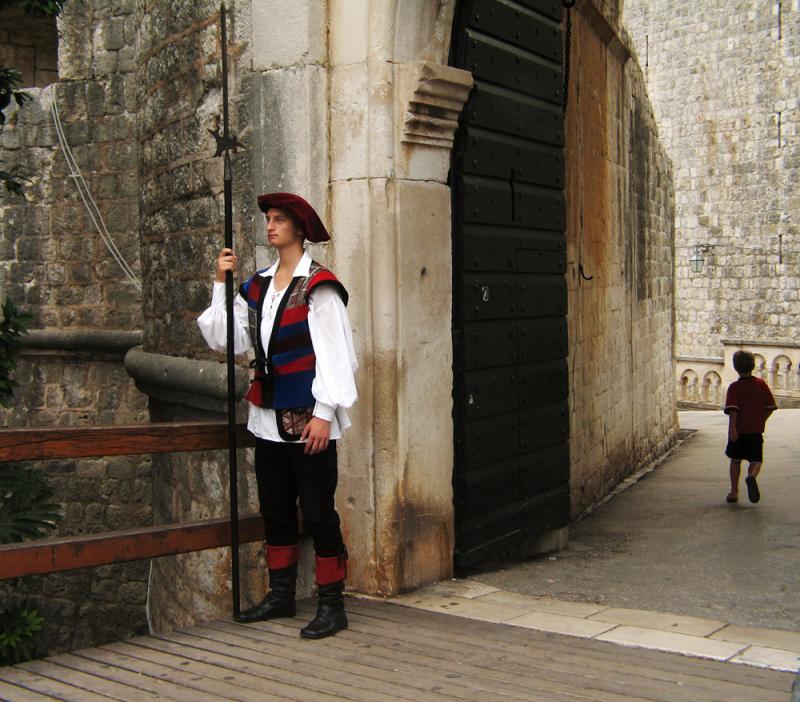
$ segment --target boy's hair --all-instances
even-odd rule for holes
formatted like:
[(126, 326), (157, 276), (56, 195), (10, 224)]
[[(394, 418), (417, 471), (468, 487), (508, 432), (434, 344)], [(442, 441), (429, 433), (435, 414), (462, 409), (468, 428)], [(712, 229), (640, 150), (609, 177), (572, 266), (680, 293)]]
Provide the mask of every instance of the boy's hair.
[(751, 352), (740, 350), (733, 354), (733, 365), (735, 370), (740, 373), (751, 373), (755, 367), (755, 360), (754, 356)]

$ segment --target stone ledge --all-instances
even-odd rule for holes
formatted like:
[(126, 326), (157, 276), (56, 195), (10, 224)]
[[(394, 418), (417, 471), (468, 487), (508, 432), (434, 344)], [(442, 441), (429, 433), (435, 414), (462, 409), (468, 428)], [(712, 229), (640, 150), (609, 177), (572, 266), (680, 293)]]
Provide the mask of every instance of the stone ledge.
[(800, 348), (800, 342), (793, 340), (778, 340), (770, 339), (766, 340), (750, 339), (724, 339), (720, 342), (725, 346), (758, 346), (777, 347)]
[[(147, 352), (139, 345), (126, 352), (124, 361), (125, 369), (134, 380), (137, 388), (150, 397), (170, 403), (223, 413), (227, 411), (227, 370), (225, 364), (214, 361), (207, 361)], [(235, 384), (237, 400), (241, 400), (247, 389), (249, 374), (245, 369), (237, 367)]]
[(722, 365), (724, 362), (724, 357), (683, 356), (677, 356), (675, 361), (683, 363), (705, 363)]
[(142, 331), (78, 329), (74, 330), (50, 329), (32, 329), (21, 340), (25, 351), (44, 352), (52, 351), (61, 352), (81, 352), (88, 351), (123, 354), (142, 342)]

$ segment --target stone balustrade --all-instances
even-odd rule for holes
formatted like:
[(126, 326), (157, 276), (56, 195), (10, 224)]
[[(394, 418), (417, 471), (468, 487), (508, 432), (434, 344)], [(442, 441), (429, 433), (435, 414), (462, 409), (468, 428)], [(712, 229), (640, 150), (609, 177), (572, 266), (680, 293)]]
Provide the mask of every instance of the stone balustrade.
[(779, 407), (800, 407), (800, 342), (784, 340), (750, 340), (736, 339), (723, 341), (723, 355), (719, 357), (699, 357), (677, 356), (676, 375), (678, 405), (682, 407), (723, 407), (727, 387), (739, 377), (733, 367), (733, 354), (740, 349), (748, 350), (754, 354), (756, 363), (754, 374), (769, 384)]

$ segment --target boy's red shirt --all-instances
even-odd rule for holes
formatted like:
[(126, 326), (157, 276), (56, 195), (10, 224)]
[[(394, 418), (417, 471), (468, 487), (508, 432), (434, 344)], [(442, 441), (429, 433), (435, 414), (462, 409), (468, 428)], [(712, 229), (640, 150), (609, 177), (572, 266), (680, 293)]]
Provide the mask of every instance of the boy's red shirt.
[(752, 376), (745, 376), (740, 378), (728, 387), (724, 411), (728, 415), (732, 409), (737, 412), (736, 430), (740, 433), (764, 433), (767, 416), (767, 412), (776, 409), (775, 400), (767, 384), (760, 378)]

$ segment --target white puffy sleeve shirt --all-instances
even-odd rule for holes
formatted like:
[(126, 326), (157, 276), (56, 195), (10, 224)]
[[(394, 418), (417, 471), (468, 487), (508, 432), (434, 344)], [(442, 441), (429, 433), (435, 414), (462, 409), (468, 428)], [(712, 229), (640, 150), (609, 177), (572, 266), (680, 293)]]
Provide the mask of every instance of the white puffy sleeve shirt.
[[(331, 422), (330, 439), (335, 440), (341, 438), (341, 432), (352, 424), (345, 410), (353, 405), (357, 398), (354, 374), (358, 366), (354, 351), (351, 326), (344, 302), (334, 288), (323, 285), (316, 288), (309, 296), (308, 325), (316, 359), (315, 376), (312, 386), (312, 393), (315, 399), (314, 416)], [(217, 351), (225, 352), (227, 332), (224, 283), (214, 282), (211, 306), (203, 312), (197, 321), (201, 332), (209, 347)], [(277, 292), (274, 287), (274, 276), (278, 267), (277, 263), (260, 275), (272, 277), (265, 299), (260, 332), (263, 346), (267, 349), (275, 319), (275, 315), (286, 289)], [(249, 404), (248, 430), (259, 438), (274, 441), (283, 441), (279, 434), (274, 410)], [(234, 300), (234, 349), (236, 354), (246, 353), (253, 347), (249, 333), (247, 303), (238, 293)], [(293, 277), (306, 277), (310, 271), (311, 258), (306, 251), (293, 272)]]

